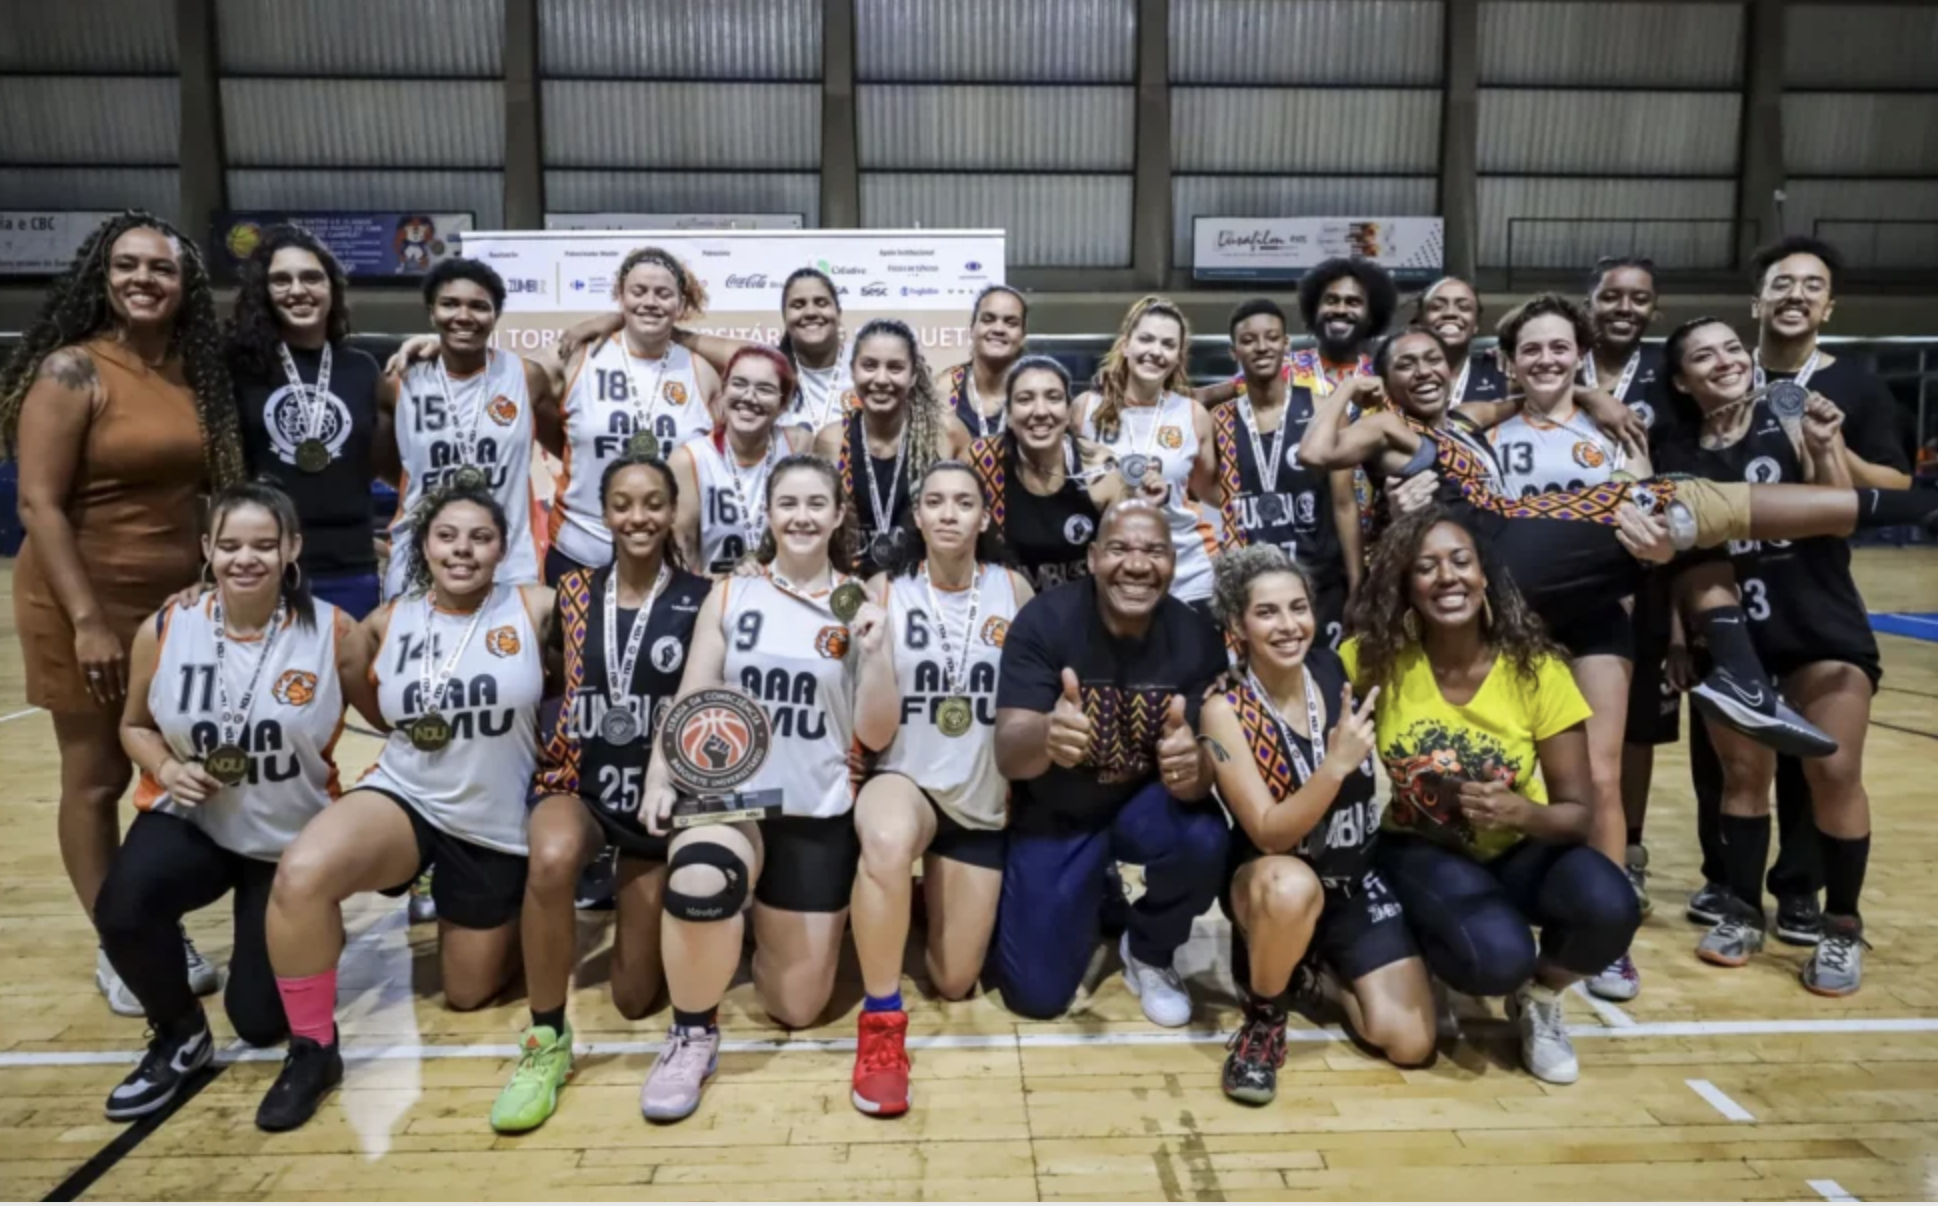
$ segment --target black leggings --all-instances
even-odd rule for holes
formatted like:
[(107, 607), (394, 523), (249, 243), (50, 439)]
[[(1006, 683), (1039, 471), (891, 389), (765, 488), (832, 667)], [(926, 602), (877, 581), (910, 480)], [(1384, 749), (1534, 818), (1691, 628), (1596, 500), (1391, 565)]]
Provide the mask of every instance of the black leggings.
[(255, 1047), (281, 1044), (287, 1038), (287, 1023), (266, 948), (265, 915), (278, 865), (240, 855), (219, 846), (194, 823), (165, 813), (144, 812), (132, 823), (97, 899), (95, 920), (102, 946), (114, 967), (158, 1028), (173, 1029), (199, 1008), (188, 982), (186, 959), (179, 927), (182, 918), (233, 891), (234, 937), (224, 996), (224, 1008), (239, 1037)]

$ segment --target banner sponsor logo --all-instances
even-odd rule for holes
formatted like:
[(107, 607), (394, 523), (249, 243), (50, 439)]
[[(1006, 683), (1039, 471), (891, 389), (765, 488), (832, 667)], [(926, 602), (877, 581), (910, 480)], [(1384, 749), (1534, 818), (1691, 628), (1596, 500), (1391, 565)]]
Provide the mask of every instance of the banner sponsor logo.
[(1294, 281), (1327, 258), (1344, 257), (1373, 261), (1404, 281), (1421, 281), (1441, 275), (1444, 259), (1444, 221), (1438, 217), (1326, 218), (1273, 218), (1201, 217), (1194, 219), (1193, 277), (1200, 280)]
[[(473, 214), (376, 211), (233, 211), (216, 215), (212, 245), (232, 273), (256, 249), (268, 229), (280, 223), (304, 228), (327, 247), (353, 279), (386, 278), (420, 275), (441, 259), (462, 254), (462, 237), (473, 226)], [(503, 274), (503, 263), (492, 264)]]
[(756, 213), (723, 214), (591, 212), (587, 213), (548, 213), (543, 221), (547, 230), (614, 230), (637, 231), (671, 230), (678, 231), (726, 230), (801, 229), (804, 223), (802, 214)]
[(0, 210), (0, 275), (36, 276), (61, 274), (66, 271), (85, 240), (101, 223), (116, 215), (116, 211)]

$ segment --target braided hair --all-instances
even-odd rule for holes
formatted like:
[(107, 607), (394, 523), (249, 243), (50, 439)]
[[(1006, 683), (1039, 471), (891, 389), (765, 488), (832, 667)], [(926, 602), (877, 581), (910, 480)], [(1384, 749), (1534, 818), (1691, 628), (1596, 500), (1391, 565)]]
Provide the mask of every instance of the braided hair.
[(907, 400), (907, 410), (905, 479), (912, 495), (930, 466), (947, 455), (946, 425), (949, 413), (936, 393), (930, 371), (914, 332), (904, 323), (894, 318), (871, 319), (854, 339), (851, 366), (863, 343), (876, 336), (897, 338), (905, 344), (911, 364), (913, 377)]
[(1091, 418), (1093, 428), (1101, 440), (1108, 442), (1118, 435), (1122, 409), (1127, 398), (1130, 365), (1127, 347), (1136, 328), (1146, 317), (1155, 315), (1175, 322), (1179, 328), (1179, 359), (1160, 386), (1163, 391), (1188, 394), (1191, 387), (1185, 364), (1191, 338), (1189, 323), (1181, 309), (1167, 298), (1149, 294), (1136, 302), (1125, 315), (1116, 337), (1098, 369), (1094, 383), (1099, 399)]
[(408, 527), (413, 536), (409, 557), (405, 588), (407, 593), (417, 595), (427, 593), (434, 584), (427, 550), (429, 529), (443, 510), (459, 502), (472, 503), (486, 510), (503, 546), (507, 542), (509, 526), (505, 511), (486, 485), (462, 486), (454, 474), (426, 493), (410, 517)]
[(293, 248), (314, 255), (326, 274), (329, 293), (329, 311), (326, 322), (326, 342), (331, 345), (341, 345), (351, 332), (347, 277), (333, 253), (311, 233), (296, 226), (282, 225), (271, 227), (241, 266), (240, 285), (226, 330), (233, 369), (246, 377), (280, 379), (281, 365), (278, 349), (284, 341), (268, 281), (271, 264), (277, 252)]
[(24, 401), (46, 358), (63, 347), (76, 346), (115, 327), (107, 289), (108, 261), (113, 245), (130, 230), (151, 229), (174, 241), (182, 266), (182, 297), (169, 339), (168, 355), (181, 358), (184, 375), (195, 395), (204, 450), (204, 466), (212, 486), (218, 489), (243, 481), (246, 477), (233, 388), (226, 358), (226, 346), (207, 267), (196, 245), (171, 224), (144, 211), (128, 210), (105, 221), (84, 241), (67, 271), (50, 286), (43, 307), (0, 372), (0, 440), (9, 459), (17, 459), (19, 422)]
[(613, 294), (616, 299), (622, 296), (626, 279), (634, 269), (644, 264), (660, 267), (672, 276), (683, 307), (682, 319), (690, 319), (703, 316), (709, 299), (703, 282), (689, 270), (681, 260), (670, 252), (656, 246), (646, 246), (635, 249), (626, 257), (614, 279)]

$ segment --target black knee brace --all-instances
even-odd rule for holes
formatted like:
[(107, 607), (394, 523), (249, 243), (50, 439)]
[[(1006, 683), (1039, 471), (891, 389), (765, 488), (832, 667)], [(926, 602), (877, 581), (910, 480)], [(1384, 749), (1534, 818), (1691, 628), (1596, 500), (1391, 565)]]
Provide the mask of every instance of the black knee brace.
[[(668, 885), (664, 893), (664, 909), (669, 915), (682, 920), (700, 922), (729, 920), (741, 910), (749, 896), (748, 869), (742, 859), (732, 851), (716, 843), (701, 841), (683, 846), (673, 854), (668, 864)], [(720, 892), (705, 896), (696, 896), (677, 891), (672, 886), (672, 875), (684, 866), (709, 865), (722, 873), (726, 882)]]

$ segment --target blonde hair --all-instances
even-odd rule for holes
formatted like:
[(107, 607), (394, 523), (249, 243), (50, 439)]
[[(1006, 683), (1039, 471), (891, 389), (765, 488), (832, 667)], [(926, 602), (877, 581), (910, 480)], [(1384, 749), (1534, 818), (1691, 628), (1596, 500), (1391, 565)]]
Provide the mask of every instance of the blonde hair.
[(1116, 337), (1098, 369), (1094, 383), (1099, 400), (1090, 418), (1099, 439), (1107, 441), (1116, 438), (1122, 409), (1126, 401), (1130, 368), (1126, 347), (1139, 322), (1152, 315), (1174, 321), (1180, 328), (1179, 360), (1162, 383), (1163, 391), (1188, 394), (1190, 386), (1186, 365), (1191, 336), (1188, 320), (1176, 304), (1160, 295), (1146, 295), (1132, 306), (1121, 323)]
[(625, 259), (614, 279), (613, 294), (616, 299), (621, 296), (625, 280), (634, 269), (644, 264), (651, 264), (662, 268), (672, 275), (682, 302), (684, 318), (690, 319), (704, 315), (709, 300), (704, 284), (673, 254), (657, 246), (635, 248)]

